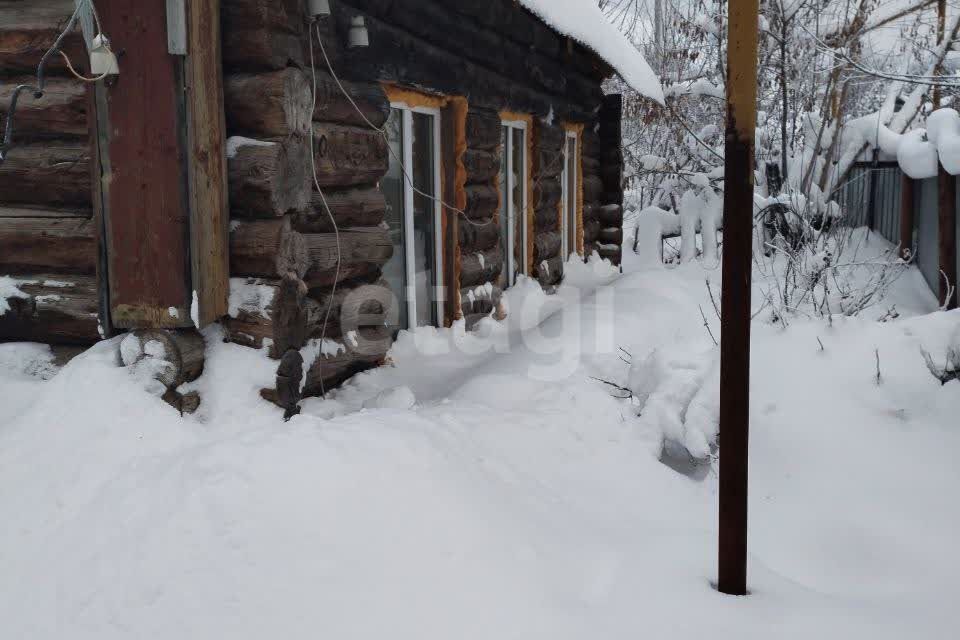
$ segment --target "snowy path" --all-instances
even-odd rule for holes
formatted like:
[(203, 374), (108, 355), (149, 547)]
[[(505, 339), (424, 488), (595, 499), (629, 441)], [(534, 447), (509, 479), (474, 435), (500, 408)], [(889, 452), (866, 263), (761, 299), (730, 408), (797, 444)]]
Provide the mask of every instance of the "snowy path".
[[(956, 500), (959, 397), (955, 386), (940, 388), (924, 371), (918, 345), (936, 350), (960, 315), (939, 313), (880, 325), (867, 320), (795, 323), (787, 330), (761, 323), (755, 327), (751, 487), (751, 598), (720, 597), (708, 584), (715, 572), (715, 476), (689, 479), (658, 461), (663, 435), (683, 441), (685, 422), (710, 430), (715, 350), (696, 307), (711, 310), (703, 278), (718, 276), (693, 264), (671, 270), (634, 263), (619, 279), (601, 269), (572, 277), (589, 292), (547, 299), (521, 289), (511, 296), (512, 326), (481, 337), (425, 330), (403, 340), (392, 353), (397, 366), (358, 377), (332, 400), (308, 402), (304, 414), (285, 425), (254, 394), (272, 373), (255, 352), (213, 342), (200, 421), (182, 421), (111, 362), (108, 345), (94, 350), (45, 383), (23, 374), (10, 346), (0, 349), (0, 385), (17, 396), (0, 421), (0, 638), (405, 638), (428, 639), (635, 638), (952, 638), (960, 506)], [(657, 348), (648, 403), (642, 416), (589, 376), (626, 382), (629, 368), (618, 358), (620, 345), (641, 360)], [(377, 409), (358, 410), (381, 392), (402, 385), (412, 389), (418, 405), (410, 410), (384, 396)], [(881, 349), (883, 385), (874, 382), (874, 348)]]

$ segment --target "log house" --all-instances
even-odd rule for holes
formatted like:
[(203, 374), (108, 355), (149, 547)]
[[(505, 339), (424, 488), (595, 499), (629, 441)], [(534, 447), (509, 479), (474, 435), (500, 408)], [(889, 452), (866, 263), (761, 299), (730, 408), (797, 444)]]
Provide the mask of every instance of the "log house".
[[(331, 0), (331, 14), (313, 22), (304, 0), (187, 0), (185, 33), (173, 35), (160, 1), (96, 0), (97, 7), (120, 60), (121, 75), (93, 84), (78, 83), (55, 55), (43, 99), (23, 100), (15, 118), (17, 143), (0, 167), (0, 274), (10, 299), (0, 300), (0, 339), (83, 345), (129, 330), (142, 342), (165, 330), (171, 352), (189, 343), (191, 375), (170, 377), (170, 391), (184, 409), (174, 384), (198, 376), (196, 331), (219, 322), (225, 340), (262, 350), (278, 362), (277, 385), (261, 394), (293, 415), (302, 396), (323, 394), (352, 375), (381, 364), (397, 331), (425, 324), (447, 326), (463, 319), (469, 329), (486, 316), (503, 317), (501, 295), (523, 275), (551, 291), (562, 282), (565, 255), (595, 253), (619, 265), (622, 236), (621, 98), (601, 90), (615, 69), (595, 52), (552, 27), (514, 0)], [(0, 119), (4, 120), (11, 87), (25, 81), (74, 10), (74, 0), (0, 0)], [(77, 30), (64, 45), (79, 72), (85, 73), (84, 35)], [(184, 36), (186, 55), (167, 49), (174, 35)]]

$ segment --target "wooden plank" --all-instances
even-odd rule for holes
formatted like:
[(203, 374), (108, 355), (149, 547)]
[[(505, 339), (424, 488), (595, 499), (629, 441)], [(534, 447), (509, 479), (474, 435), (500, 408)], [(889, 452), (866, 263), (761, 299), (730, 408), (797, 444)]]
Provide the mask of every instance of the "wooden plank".
[(188, 184), (190, 199), (191, 266), (193, 287), (198, 305), (198, 328), (205, 327), (227, 314), (229, 291), (229, 215), (223, 82), (220, 47), (220, 0), (189, 0), (187, 34), (189, 54), (186, 64), (188, 151)]
[(104, 97), (97, 109), (98, 132), (105, 136), (100, 153), (107, 184), (104, 193), (104, 241), (107, 257), (111, 320), (115, 327), (132, 329), (192, 327), (189, 246), (189, 209), (184, 173), (184, 156), (182, 88), (183, 80), (182, 59), (168, 55), (165, 4), (132, 0), (97, 0), (104, 31), (111, 35), (113, 49), (121, 54), (121, 74), (106, 87)]

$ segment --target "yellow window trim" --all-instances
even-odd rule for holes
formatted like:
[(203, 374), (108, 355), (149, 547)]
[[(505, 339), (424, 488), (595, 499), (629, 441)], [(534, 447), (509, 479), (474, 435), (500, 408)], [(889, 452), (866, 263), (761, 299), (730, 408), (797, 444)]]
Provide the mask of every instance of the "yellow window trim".
[[(530, 276), (534, 271), (535, 232), (534, 189), (534, 178), (533, 174), (534, 162), (534, 124), (535, 120), (533, 115), (505, 110), (500, 112), (501, 122), (524, 122), (526, 126), (526, 155), (527, 208), (525, 224), (525, 233), (527, 241), (526, 252), (527, 263), (523, 274)], [(498, 215), (502, 208), (502, 203), (498, 201)], [(501, 191), (498, 184), (497, 193)]]
[[(421, 108), (439, 109), (441, 113), (441, 163), (440, 172), (441, 194), (443, 202), (441, 221), (443, 280), (448, 299), (453, 303), (446, 306), (443, 321), (446, 326), (451, 326), (454, 321), (462, 318), (462, 307), (460, 295), (461, 259), (458, 236), (459, 214), (467, 207), (466, 185), (467, 177), (463, 158), (467, 149), (466, 122), (468, 111), (468, 102), (466, 97), (431, 94), (390, 83), (381, 83), (388, 101), (393, 104), (403, 104), (410, 109)], [(449, 162), (455, 163), (452, 194), (448, 188), (449, 178), (447, 168)], [(447, 276), (452, 273), (453, 279)], [(450, 138), (452, 132), (452, 145)]]
[[(576, 237), (576, 251), (578, 255), (584, 256), (584, 193), (583, 180), (584, 176), (583, 167), (583, 135), (586, 126), (582, 123), (572, 123), (564, 122), (562, 126), (565, 132), (564, 137), (564, 153), (566, 153), (567, 143), (566, 136), (570, 133), (575, 133), (577, 137), (577, 156), (576, 160), (577, 178), (577, 191), (576, 218), (577, 222)], [(563, 210), (565, 203), (561, 201), (559, 205), (558, 212), (560, 223), (559, 229), (563, 232), (564, 225)], [(563, 256), (564, 262), (569, 256)]]

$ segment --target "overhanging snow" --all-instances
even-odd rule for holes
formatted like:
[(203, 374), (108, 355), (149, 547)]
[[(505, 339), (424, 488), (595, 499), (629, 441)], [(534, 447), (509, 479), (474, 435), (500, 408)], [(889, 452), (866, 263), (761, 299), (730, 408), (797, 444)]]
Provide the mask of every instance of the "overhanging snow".
[(640, 93), (660, 103), (664, 104), (664, 94), (658, 78), (641, 53), (626, 36), (610, 23), (596, 4), (588, 0), (519, 0), (521, 4), (558, 32), (574, 39), (592, 50), (614, 68), (627, 84)]

